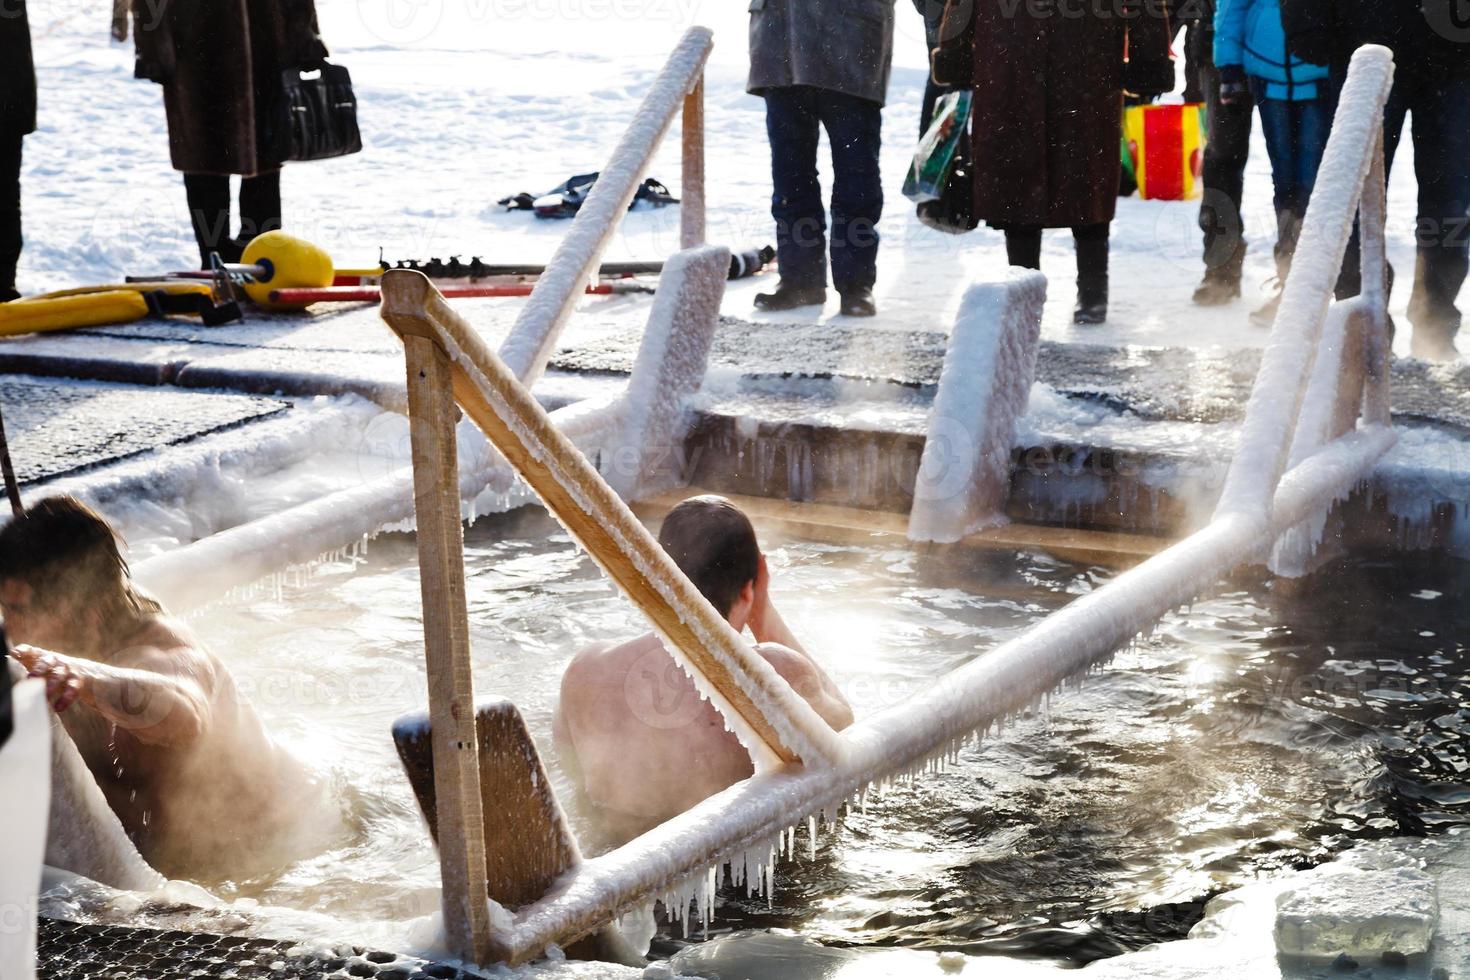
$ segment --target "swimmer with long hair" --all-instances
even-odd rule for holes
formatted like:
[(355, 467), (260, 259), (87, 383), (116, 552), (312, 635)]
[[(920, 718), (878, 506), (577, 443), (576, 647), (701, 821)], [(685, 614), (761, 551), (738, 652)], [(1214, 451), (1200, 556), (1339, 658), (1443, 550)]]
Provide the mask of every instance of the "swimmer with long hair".
[(105, 519), (72, 497), (54, 497), (35, 503), (0, 529), (0, 607), (15, 659), (33, 676), (46, 682), (47, 698), (142, 857), (169, 877), (203, 880), (252, 877), (299, 855), (303, 842), (297, 815), (311, 808), (310, 797), (321, 789), (303, 766), (273, 741), (223, 662), (132, 581), (115, 532)]

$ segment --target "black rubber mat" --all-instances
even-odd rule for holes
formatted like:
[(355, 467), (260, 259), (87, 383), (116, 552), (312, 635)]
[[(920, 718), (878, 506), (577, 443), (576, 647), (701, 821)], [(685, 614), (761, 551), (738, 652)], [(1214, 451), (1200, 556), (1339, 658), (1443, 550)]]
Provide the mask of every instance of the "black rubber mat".
[(344, 946), (322, 949), (275, 940), (79, 923), (45, 918), (39, 919), (37, 980), (241, 980), (337, 980), (341, 978), (375, 978), (379, 980), (470, 980), (471, 976), (451, 966), (400, 955)]

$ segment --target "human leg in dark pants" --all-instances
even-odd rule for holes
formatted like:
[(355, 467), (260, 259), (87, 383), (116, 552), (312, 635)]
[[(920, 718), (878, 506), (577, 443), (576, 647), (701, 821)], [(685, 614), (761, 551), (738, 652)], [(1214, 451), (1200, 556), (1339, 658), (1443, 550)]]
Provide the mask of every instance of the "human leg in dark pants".
[(1106, 321), (1109, 287), (1109, 246), (1110, 224), (1106, 222), (1074, 227), (1073, 232), (1077, 266), (1077, 302), (1074, 311), (1074, 323), (1095, 324)]
[[(1072, 231), (1076, 253), (1078, 292), (1073, 322), (1091, 324), (1103, 322), (1106, 317), (1108, 294), (1110, 222), (1073, 227)], [(1039, 270), (1042, 234), (1040, 227), (1011, 225), (1003, 229), (1009, 266)]]
[(20, 179), (23, 136), (0, 133), (0, 303), (18, 297), (15, 287), (15, 274), (22, 247)]
[(1033, 226), (1008, 226), (1003, 229), (1008, 263), (1012, 266), (1036, 270), (1040, 270), (1040, 260), (1042, 228)]
[(1244, 173), (1248, 158), (1252, 121), (1252, 102), (1245, 100), (1225, 104), (1220, 101), (1218, 73), (1212, 62), (1199, 67), (1207, 108), (1208, 138), (1203, 156), (1202, 175), (1203, 192), (1198, 223), (1203, 233), (1204, 279), (1194, 296), (1195, 302), (1207, 305), (1222, 304), (1239, 295), (1243, 263), (1247, 247), (1243, 233), (1242, 206)]
[(833, 284), (843, 296), (871, 290), (876, 280), (876, 264), (879, 239), (877, 224), (882, 214), (883, 198), (879, 162), (881, 139), (881, 107), (875, 102), (835, 92), (822, 91), (819, 98), (820, 114), (831, 149), (834, 179), (831, 201), (831, 224), (830, 247)]
[(249, 177), (242, 177), (239, 194), (239, 204), (241, 219), (240, 232), (236, 239), (243, 248), (255, 237), (268, 231), (279, 230), (282, 224), (282, 210), (280, 184), (280, 170), (273, 170)]
[(773, 193), (771, 211), (775, 221), (779, 270), (782, 287), (816, 291), (826, 287), (826, 217), (817, 170), (817, 150), (821, 123), (818, 90), (802, 86), (771, 89), (765, 92), (767, 129), (771, 152)]
[(281, 227), (280, 171), (276, 170), (241, 179), (239, 198), (241, 225), (239, 236), (231, 235), (232, 214), (229, 175), (185, 174), (184, 179), (189, 210), (202, 267), (208, 268), (210, 254), (216, 251), (225, 262), (238, 262), (244, 247), (257, 235)]
[(1412, 350), (1415, 356), (1444, 361), (1456, 357), (1454, 341), (1462, 320), (1456, 301), (1470, 268), (1470, 78), (1462, 77), (1422, 83), (1413, 94), (1410, 107), (1415, 169), (1418, 188), (1418, 218), (1416, 232), (1416, 268), (1407, 314), (1413, 327)]
[(185, 173), (184, 178), (188, 208), (202, 267), (208, 269), (211, 253), (218, 252), (225, 262), (239, 262), (241, 249), (231, 236), (231, 216), (230, 179), (227, 175)]

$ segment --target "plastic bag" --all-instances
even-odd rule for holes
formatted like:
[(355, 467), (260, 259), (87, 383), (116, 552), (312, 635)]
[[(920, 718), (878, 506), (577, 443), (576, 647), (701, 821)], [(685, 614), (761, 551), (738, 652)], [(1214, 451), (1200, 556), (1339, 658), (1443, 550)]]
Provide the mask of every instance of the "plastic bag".
[(937, 100), (930, 125), (920, 140), (903, 186), (903, 195), (917, 204), (937, 200), (943, 196), (957, 160), (964, 155), (963, 144), (967, 136), (972, 94), (968, 89), (945, 94)]

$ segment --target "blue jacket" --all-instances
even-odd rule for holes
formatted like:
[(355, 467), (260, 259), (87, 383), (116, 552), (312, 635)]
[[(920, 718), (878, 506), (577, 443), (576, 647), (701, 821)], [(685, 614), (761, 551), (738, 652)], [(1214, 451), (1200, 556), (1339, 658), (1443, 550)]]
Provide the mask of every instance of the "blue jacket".
[(1327, 67), (1306, 62), (1288, 53), (1279, 0), (1218, 0), (1215, 13), (1214, 61), (1217, 67), (1241, 66), (1247, 75), (1260, 79), (1266, 84), (1266, 98), (1293, 101), (1316, 98), (1321, 92), (1321, 84), (1329, 76)]

